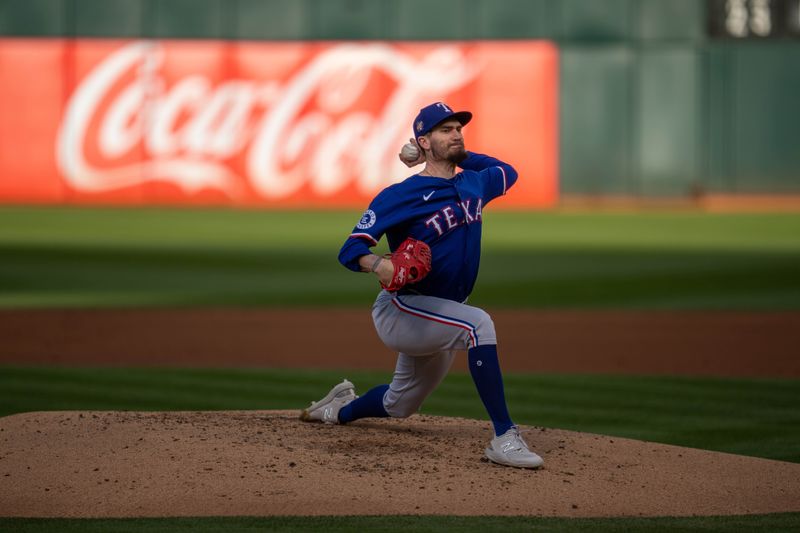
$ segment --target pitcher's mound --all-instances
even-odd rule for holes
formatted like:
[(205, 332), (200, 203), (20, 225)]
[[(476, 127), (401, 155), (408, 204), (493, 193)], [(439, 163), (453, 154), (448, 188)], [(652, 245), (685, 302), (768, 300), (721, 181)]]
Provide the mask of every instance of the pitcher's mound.
[(545, 459), (544, 469), (533, 471), (497, 466), (481, 458), (492, 433), (488, 422), (419, 415), (406, 420), (363, 420), (347, 426), (329, 426), (299, 422), (295, 411), (251, 411), (247, 412), (45, 412), (20, 414), (0, 419), (0, 516), (55, 517), (147, 517), (228, 515), (421, 514), (478, 515), (604, 516), (715, 515), (800, 511), (800, 465), (596, 435), (532, 427), (520, 428), (529, 445)]

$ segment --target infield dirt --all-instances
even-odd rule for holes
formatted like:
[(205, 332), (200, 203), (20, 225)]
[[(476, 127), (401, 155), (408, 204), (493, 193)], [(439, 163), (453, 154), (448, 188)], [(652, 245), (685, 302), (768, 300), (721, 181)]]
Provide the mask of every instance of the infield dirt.
[[(122, 366), (175, 366), (363, 369), (394, 370), (395, 356), (377, 337), (368, 309), (302, 309), (276, 310), (254, 309), (100, 309), (96, 310), (0, 310), (0, 364), (36, 365), (40, 364)], [(800, 358), (796, 357), (800, 324), (800, 312), (584, 311), (538, 311), (518, 310), (490, 310), (498, 333), (500, 358), (504, 371), (528, 372), (800, 377)], [(457, 357), (453, 369), (466, 372), (465, 357)]]
[[(492, 433), (489, 422), (417, 415), (406, 420), (361, 420), (345, 427), (301, 423), (294, 412), (28, 412), (0, 419), (0, 516), (77, 517), (386, 514), (589, 516), (724, 515), (800, 511), (800, 464), (789, 463), (553, 429), (522, 427), (526, 440), (546, 461), (544, 469), (532, 471), (496, 466), (481, 458)], [(393, 369), (394, 357), (377, 339), (367, 311), (341, 310), (32, 310), (0, 311), (0, 364), (151, 366), (249, 366)], [(800, 361), (795, 352), (800, 313), (540, 312), (516, 310), (492, 312), (500, 339), (501, 363), (505, 371), (715, 375), (800, 377)], [(465, 370), (461, 356), (453, 369)]]
[(491, 434), (488, 422), (418, 415), (406, 420), (363, 420), (344, 427), (299, 422), (296, 411), (246, 412), (45, 412), (20, 414), (0, 419), (0, 516), (57, 517), (129, 517), (267, 515), (373, 515), (408, 514), (580, 516), (665, 516), (756, 514), (800, 510), (800, 464), (795, 464), (567, 431), (528, 427), (521, 428), (529, 443), (547, 460), (542, 470), (524, 470), (493, 465), (480, 457)]

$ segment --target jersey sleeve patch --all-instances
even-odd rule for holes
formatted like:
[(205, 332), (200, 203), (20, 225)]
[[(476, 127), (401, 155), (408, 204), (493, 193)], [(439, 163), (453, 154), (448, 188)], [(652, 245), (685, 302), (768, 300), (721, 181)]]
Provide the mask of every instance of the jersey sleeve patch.
[(367, 209), (364, 213), (362, 217), (357, 225), (357, 229), (364, 230), (374, 226), (377, 220), (377, 217), (375, 213), (372, 209)]

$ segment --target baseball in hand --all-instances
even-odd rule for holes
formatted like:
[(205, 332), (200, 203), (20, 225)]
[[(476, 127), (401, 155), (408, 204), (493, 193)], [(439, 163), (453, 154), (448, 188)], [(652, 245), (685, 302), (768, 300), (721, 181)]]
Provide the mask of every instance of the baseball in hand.
[(401, 150), (401, 157), (404, 161), (408, 162), (412, 162), (418, 159), (420, 154), (418, 147), (414, 144), (410, 143), (406, 143)]

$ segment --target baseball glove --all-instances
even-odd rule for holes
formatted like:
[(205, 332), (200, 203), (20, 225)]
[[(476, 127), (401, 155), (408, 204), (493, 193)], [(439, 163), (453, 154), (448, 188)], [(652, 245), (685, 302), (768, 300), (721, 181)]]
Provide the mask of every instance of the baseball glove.
[(390, 260), (394, 268), (394, 273), (391, 282), (387, 285), (381, 283), (381, 285), (386, 291), (395, 292), (407, 284), (419, 282), (431, 271), (431, 251), (429, 246), (424, 242), (409, 237), (399, 245), (393, 253), (385, 256), (385, 258)]

